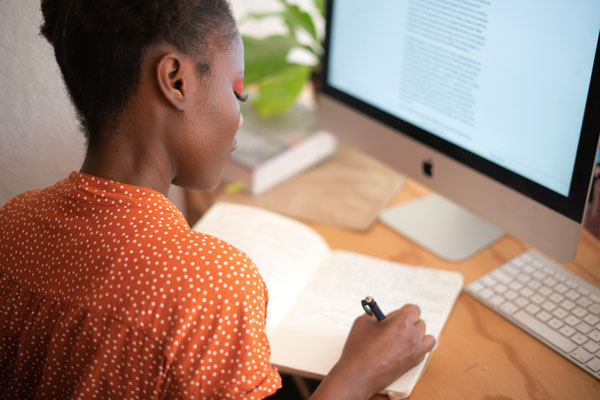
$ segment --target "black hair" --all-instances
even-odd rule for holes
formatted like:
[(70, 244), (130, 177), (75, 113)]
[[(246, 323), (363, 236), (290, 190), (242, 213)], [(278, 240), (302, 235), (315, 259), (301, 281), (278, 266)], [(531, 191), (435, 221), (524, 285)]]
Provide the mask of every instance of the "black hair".
[(41, 8), (44, 19), (40, 32), (53, 46), (56, 59), (89, 145), (93, 146), (100, 131), (116, 123), (120, 112), (137, 88), (144, 52), (150, 46), (165, 40), (184, 53), (195, 57), (198, 63), (198, 72), (209, 73), (211, 56), (215, 49), (229, 46), (237, 31), (228, 3), (224, 0), (41, 0)]

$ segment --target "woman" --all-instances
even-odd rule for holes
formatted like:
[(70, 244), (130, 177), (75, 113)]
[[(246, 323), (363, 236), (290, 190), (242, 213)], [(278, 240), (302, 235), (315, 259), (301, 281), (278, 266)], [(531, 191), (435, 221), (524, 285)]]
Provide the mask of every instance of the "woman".
[[(27, 192), (9, 201), (0, 211), (0, 376), (1, 398), (186, 398), (263, 398), (278, 390), (281, 378), (269, 362), (269, 345), (264, 330), (268, 290), (253, 263), (245, 254), (219, 239), (192, 231), (179, 211), (164, 197), (171, 183), (192, 189), (211, 190), (218, 185), (224, 165), (235, 147), (234, 136), (243, 122), (238, 103), (243, 98), (243, 44), (225, 0), (42, 0), (43, 24), (41, 32), (51, 44), (89, 144), (82, 169), (47, 189)], [(379, 322), (365, 315), (356, 320), (339, 361), (317, 389), (313, 398), (364, 399), (386, 386), (419, 361), (434, 346), (434, 338), (424, 335), (425, 327), (417, 307), (408, 305)]]

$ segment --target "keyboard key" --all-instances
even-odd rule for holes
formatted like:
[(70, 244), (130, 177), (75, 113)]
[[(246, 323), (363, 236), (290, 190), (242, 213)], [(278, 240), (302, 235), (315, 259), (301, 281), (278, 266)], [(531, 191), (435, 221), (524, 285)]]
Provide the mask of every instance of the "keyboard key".
[(539, 281), (543, 281), (547, 276), (542, 271), (538, 270), (533, 273), (533, 277)]
[(600, 318), (596, 317), (595, 315), (589, 314), (584, 317), (584, 321), (592, 326), (597, 324), (600, 320)]
[(586, 323), (585, 322), (581, 322), (575, 327), (576, 329), (584, 334), (585, 334), (589, 333), (592, 329), (592, 327)]
[(559, 293), (564, 294), (569, 288), (565, 285), (562, 283), (558, 283), (560, 284), (556, 285), (554, 289)]
[(513, 276), (513, 277), (519, 274), (521, 272), (516, 268), (510, 265), (512, 264), (507, 264), (502, 267), (503, 272), (507, 273), (509, 275)]
[(526, 299), (522, 297), (518, 297), (514, 302), (520, 307), (525, 307), (528, 303), (529, 305), (529, 300)]
[(478, 293), (478, 297), (479, 296), (484, 299), (486, 299), (493, 295), (494, 293), (490, 288), (486, 287)]
[(563, 351), (569, 353), (576, 349), (577, 346), (569, 340), (548, 327), (543, 323), (539, 321), (530, 315), (522, 311), (519, 311), (513, 315), (515, 319), (524, 326), (530, 329), (538, 335)]
[(568, 315), (568, 312), (563, 309), (559, 307), (560, 308), (556, 308), (552, 313), (558, 318), (563, 319)]
[(530, 303), (525, 309), (526, 311), (533, 315), (538, 314), (536, 313), (540, 311), (540, 307), (532, 303)]
[(502, 294), (508, 290), (508, 289), (505, 285), (501, 284), (498, 284), (493, 287), (493, 288), (496, 292)]
[(479, 281), (475, 281), (468, 285), (468, 287), (472, 292), (476, 293), (483, 289), (485, 287)]
[(550, 295), (549, 299), (553, 301), (555, 303), (561, 303), (564, 299), (564, 297), (556, 292), (551, 295)]
[(563, 327), (559, 329), (559, 332), (564, 336), (568, 338), (570, 337), (576, 332), (575, 329), (567, 325), (564, 325)]
[(600, 295), (591, 293), (589, 297), (594, 303), (598, 303), (600, 306)]
[(539, 305), (540, 304), (545, 301), (544, 297), (543, 297), (538, 294), (534, 294), (531, 298), (530, 300), (535, 303)]
[(586, 342), (584, 346), (582, 347), (588, 351), (593, 354), (600, 350), (600, 344), (597, 343), (591, 340), (587, 342)]
[(525, 297), (528, 298), (533, 295), (534, 292), (530, 289), (528, 287), (524, 287), (518, 292), (521, 294)]
[(522, 267), (525, 263), (525, 262), (521, 257), (517, 257), (510, 261), (510, 264), (518, 268)]
[(589, 311), (595, 315), (600, 315), (600, 304), (592, 304), (588, 309)]
[(523, 283), (529, 282), (530, 278), (529, 276), (525, 274), (522, 274), (517, 276), (517, 280)]
[(587, 313), (588, 312), (584, 309), (580, 307), (576, 307), (570, 312), (574, 315), (579, 318), (583, 318)]
[(544, 322), (548, 321), (551, 317), (551, 316), (552, 315), (545, 311), (542, 311), (537, 314), (536, 313), (536, 317), (540, 320)]
[(585, 363), (589, 361), (594, 356), (582, 348), (578, 348), (571, 353), (571, 356), (581, 363)]
[(592, 301), (590, 300), (586, 297), (581, 297), (577, 300), (577, 304), (578, 304), (583, 307), (586, 308), (592, 304)]
[(546, 323), (555, 330), (557, 330), (564, 325), (563, 321), (560, 321), (562, 320), (556, 318), (552, 318), (551, 320)]
[(542, 285), (539, 281), (535, 280), (531, 280), (527, 282), (527, 286), (531, 288), (532, 289), (536, 290), (542, 286)]
[(543, 282), (546, 285), (550, 287), (554, 287), (555, 286), (557, 282), (554, 278), (549, 276), (550, 277), (545, 278)]
[(564, 309), (568, 311), (575, 307), (575, 303), (569, 300), (564, 300), (561, 304), (561, 305)]
[(578, 345), (581, 345), (588, 341), (588, 338), (584, 335), (578, 332), (569, 338)]
[(579, 286), (577, 289), (578, 292), (584, 296), (589, 296), (591, 293), (588, 289), (582, 286)]
[(596, 372), (600, 371), (600, 358), (596, 357), (593, 358), (593, 359), (589, 361), (586, 365), (588, 368), (594, 372)]
[(572, 315), (568, 315), (564, 320), (567, 324), (574, 327), (574, 326), (578, 325), (581, 321), (581, 320)]
[(526, 264), (521, 268), (528, 274), (532, 274), (535, 270), (535, 268), (528, 264)]
[(565, 294), (566, 297), (571, 300), (575, 300), (579, 298), (580, 297), (579, 293), (574, 290), (570, 289), (572, 290), (567, 291)]
[(524, 285), (515, 280), (509, 284), (509, 288), (514, 289), (512, 290), (519, 291), (523, 286)]
[(549, 301), (546, 301), (542, 304), (542, 308), (545, 310), (550, 312), (554, 310), (557, 306), (553, 303)]
[(553, 293), (552, 289), (546, 286), (542, 286), (538, 291), (538, 293), (545, 297), (547, 297), (551, 294)]
[(509, 301), (506, 301), (499, 307), (500, 311), (501, 311), (507, 314), (512, 314), (519, 309), (518, 307)]
[(588, 334), (588, 337), (595, 341), (596, 342), (600, 342), (600, 331), (596, 330), (594, 330)]
[(578, 286), (577, 282), (571, 279), (567, 279), (565, 282), (566, 285), (572, 288), (577, 288)]
[(567, 280), (566, 276), (560, 273), (555, 273), (553, 276), (555, 279), (561, 282), (563, 282)]
[(498, 295), (494, 295), (489, 298), (488, 302), (494, 306), (497, 306), (504, 302), (505, 301), (504, 298)]
[(481, 282), (487, 286), (492, 286), (496, 284), (497, 282), (489, 275), (484, 275), (480, 280)]
[(517, 293), (511, 290), (507, 290), (504, 294), (503, 292), (504, 297), (509, 300), (514, 300), (518, 295)]
[(499, 271), (498, 269), (493, 272), (492, 271), (492, 276), (499, 281), (505, 284), (508, 284), (511, 280), (512, 282), (512, 278), (500, 270)]

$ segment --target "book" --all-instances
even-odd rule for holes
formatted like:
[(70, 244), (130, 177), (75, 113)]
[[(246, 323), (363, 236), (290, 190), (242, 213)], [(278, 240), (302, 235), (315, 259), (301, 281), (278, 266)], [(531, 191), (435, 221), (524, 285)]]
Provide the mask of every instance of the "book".
[(314, 111), (297, 106), (284, 114), (267, 120), (260, 119), (254, 111), (246, 106), (243, 110), (244, 124), (236, 136), (237, 148), (232, 154), (232, 161), (226, 168), (224, 172), (224, 181), (229, 182), (242, 182), (247, 190), (255, 196), (263, 193), (284, 181), (332, 155), (337, 150), (337, 140), (333, 134), (319, 129)]
[[(463, 285), (463, 279), (460, 273), (397, 263), (349, 251), (332, 250), (318, 233), (306, 225), (291, 218), (251, 206), (222, 202), (218, 202), (193, 226), (194, 230), (221, 238), (245, 252), (257, 266), (267, 286), (269, 295), (266, 330), (271, 347), (271, 362), (282, 371), (313, 378), (324, 377), (339, 359), (347, 336), (355, 319), (363, 313), (360, 300), (368, 295), (373, 296), (385, 314), (408, 303), (417, 304), (422, 310), (421, 318), (426, 322), (427, 332), (438, 339)], [(381, 392), (397, 400), (409, 396), (425, 368), (431, 353), (422, 361)]]

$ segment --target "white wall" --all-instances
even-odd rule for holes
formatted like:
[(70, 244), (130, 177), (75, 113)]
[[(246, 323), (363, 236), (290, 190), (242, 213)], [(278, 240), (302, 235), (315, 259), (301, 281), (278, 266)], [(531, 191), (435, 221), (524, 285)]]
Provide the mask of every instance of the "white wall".
[[(2, 0), (0, 7), (0, 206), (14, 196), (26, 190), (46, 187), (65, 177), (72, 171), (80, 168), (85, 152), (85, 143), (67, 94), (50, 44), (38, 33), (42, 19), (39, 0)], [(249, 11), (278, 9), (278, 4), (273, 0), (232, 0), (232, 5), (236, 18)], [(264, 25), (248, 23), (246, 31), (256, 32), (265, 29)], [(177, 190), (171, 190), (169, 197), (180, 207), (181, 197)], [(306, 0), (299, 3), (312, 3)]]
[(84, 156), (84, 139), (78, 128), (73, 109), (66, 94), (56, 61), (50, 44), (38, 34), (42, 19), (39, 0), (2, 0), (0, 7), (0, 187), (0, 205), (19, 193), (28, 189), (45, 187), (67, 176), (70, 171), (79, 169)]

